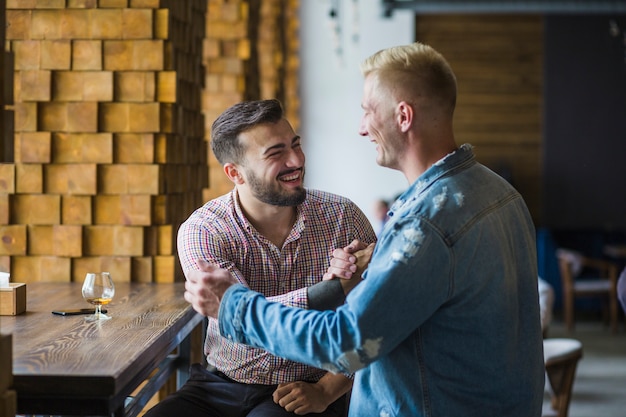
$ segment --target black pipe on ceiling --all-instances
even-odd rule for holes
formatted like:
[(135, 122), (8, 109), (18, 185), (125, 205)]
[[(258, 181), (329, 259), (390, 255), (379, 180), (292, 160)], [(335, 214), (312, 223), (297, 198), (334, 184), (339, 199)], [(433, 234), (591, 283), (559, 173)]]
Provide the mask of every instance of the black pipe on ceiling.
[(384, 15), (389, 18), (395, 10), (412, 10), (418, 14), (470, 13), (509, 13), (544, 14), (626, 14), (626, 0), (577, 0), (561, 1), (545, 0), (531, 1), (511, 0), (507, 1), (481, 0), (466, 1), (458, 0), (382, 0)]

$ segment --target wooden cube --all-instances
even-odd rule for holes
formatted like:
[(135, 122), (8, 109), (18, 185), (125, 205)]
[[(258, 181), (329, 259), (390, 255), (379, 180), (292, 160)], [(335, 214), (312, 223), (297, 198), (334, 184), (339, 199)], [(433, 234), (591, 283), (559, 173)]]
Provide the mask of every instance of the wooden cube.
[(162, 39), (164, 40), (169, 39), (170, 28), (169, 27), (169, 9), (163, 8), (155, 11), (155, 15), (154, 17), (155, 21), (154, 38), (157, 39)]
[(15, 73), (16, 92), (18, 92), (17, 97), (17, 101), (50, 101), (51, 95), (51, 72), (46, 70), (24, 70)]
[(117, 225), (120, 218), (121, 210), (120, 195), (98, 195), (94, 197), (94, 224), (99, 225)]
[(132, 68), (138, 70), (146, 70), (161, 71), (165, 69), (164, 64), (164, 40), (137, 40), (132, 42)]
[(113, 142), (113, 146), (114, 162), (122, 164), (135, 163), (154, 163), (154, 134), (148, 133), (139, 134), (131, 133), (121, 134), (114, 135)]
[(104, 69), (111, 71), (120, 71), (137, 69), (132, 67), (133, 55), (133, 41), (105, 40), (103, 46), (103, 53)]
[(152, 10), (148, 9), (131, 9), (122, 9), (122, 37), (125, 39), (141, 39), (152, 38), (153, 25), (152, 18)]
[(34, 225), (51, 225), (60, 223), (60, 196), (51, 194), (17, 194), (12, 198), (11, 216), (12, 222), (16, 224), (23, 225), (29, 224)]
[(103, 1), (99, 0), (99, 8), (90, 10), (91, 16), (91, 39), (121, 39), (123, 34), (122, 13), (122, 9), (107, 9), (102, 5)]
[(99, 7), (104, 8), (124, 8), (128, 6), (128, 0), (99, 0)]
[(78, 9), (75, 10), (71, 9), (66, 9), (60, 12), (60, 37), (63, 39), (89, 39), (91, 35), (90, 24), (90, 11), (86, 9), (82, 10)]
[(63, 224), (85, 225), (92, 224), (92, 198), (89, 196), (63, 195), (61, 203), (62, 215), (61, 219)]
[(84, 80), (83, 99), (86, 101), (113, 101), (113, 72), (100, 71), (98, 72), (86, 72), (84, 75)]
[(160, 110), (160, 131), (164, 133), (174, 133), (176, 126), (178, 126), (176, 119), (177, 114), (176, 111), (177, 107), (173, 104), (169, 103), (161, 103)]
[(90, 256), (143, 256), (143, 228), (138, 226), (95, 225), (93, 226), (85, 226), (85, 255)]
[(129, 115), (129, 131), (138, 133), (143, 132), (158, 132), (160, 129), (160, 107), (159, 103), (129, 103), (128, 107)]
[(29, 244), (28, 251), (28, 255), (36, 255), (70, 257), (78, 257), (82, 256), (82, 226), (78, 225), (33, 225), (28, 227), (28, 240)]
[(67, 130), (71, 132), (98, 132), (98, 104), (95, 102), (71, 102), (67, 104)]
[(25, 132), (21, 133), (16, 133), (16, 138), (15, 157), (16, 161), (24, 163), (48, 163), (51, 159), (51, 136), (49, 132)]
[(41, 39), (52, 40), (61, 39), (61, 25), (58, 24), (61, 17), (61, 12), (56, 10), (33, 10), (32, 12), (31, 29), (29, 38), (34, 39)]
[(86, 273), (97, 271), (109, 271), (114, 282), (130, 282), (131, 278), (131, 257), (114, 256), (116, 257), (88, 257), (74, 258), (72, 268), (72, 280), (75, 282), (83, 282), (85, 278)]
[[(83, 72), (75, 71), (55, 71), (52, 80), (52, 96), (55, 101), (83, 101)], [(50, 101), (48, 100), (40, 100), (43, 101)]]
[(69, 70), (71, 62), (71, 41), (67, 40), (55, 40), (57, 41), (41, 40), (41, 56), (40, 65), (41, 69), (62, 70)]
[(85, 9), (97, 8), (98, 4), (98, 0), (68, 0), (67, 5), (68, 8), (87, 8)]
[(147, 226), (151, 224), (151, 197), (148, 195), (100, 195), (95, 197), (94, 216), (95, 224), (106, 225), (113, 225), (117, 224), (128, 225), (145, 225)]
[(44, 167), (44, 188), (46, 193), (56, 194), (96, 195), (97, 189), (96, 164), (49, 164)]
[(67, 103), (59, 102), (47, 102), (45, 103), (39, 103), (39, 120), (40, 130), (45, 131), (67, 131)]
[(127, 181), (128, 185), (128, 194), (146, 194), (155, 195), (159, 194), (160, 188), (160, 166), (155, 164), (128, 164), (127, 167), (128, 177)]
[(12, 47), (14, 54), (14, 67), (16, 71), (25, 70), (39, 70), (41, 57), (40, 52), (40, 41), (25, 40), (21, 41), (12, 41)]
[(15, 164), (0, 163), (0, 193), (4, 193), (13, 194), (15, 191)]
[(52, 256), (14, 256), (11, 274), (12, 280), (26, 283), (39, 282), (69, 282), (71, 277), (71, 258)]
[(114, 92), (115, 90), (115, 100), (122, 102), (147, 102), (154, 101), (155, 95), (155, 77), (154, 72), (136, 71), (121, 71), (115, 73)]
[(127, 164), (112, 164), (110, 165), (100, 165), (98, 168), (98, 190), (99, 194), (128, 194), (127, 173)]
[(98, 71), (103, 69), (102, 56), (102, 40), (84, 40), (76, 39), (72, 41), (72, 68), (74, 71), (83, 70), (91, 70)]
[(52, 135), (52, 146), (53, 162), (58, 163), (100, 163), (104, 164), (113, 162), (113, 135), (109, 133), (56, 133)]
[(162, 225), (160, 226), (154, 226), (146, 228), (145, 233), (145, 253), (152, 256), (157, 255), (173, 255), (173, 251), (175, 236), (173, 232), (173, 225)]
[(27, 9), (14, 9), (8, 8), (6, 11), (6, 21), (11, 23), (6, 25), (6, 40), (12, 40), (31, 39), (31, 21), (32, 11)]
[(129, 132), (129, 103), (100, 103), (99, 122), (101, 131), (110, 132)]
[(153, 224), (160, 225), (166, 224), (170, 223), (171, 219), (169, 214), (170, 200), (173, 197), (170, 195), (158, 195), (153, 197), (153, 205), (152, 209), (153, 219)]
[(131, 282), (148, 283), (153, 283), (153, 261), (152, 257), (146, 256), (144, 257), (135, 257), (131, 258)]
[(159, 0), (130, 0), (130, 7), (133, 8), (147, 8), (158, 9), (160, 6), (161, 1)]
[(11, 269), (11, 261), (12, 257), (10, 256), (0, 256), (0, 271), (10, 271)]
[(177, 73), (174, 71), (161, 71), (157, 73), (157, 101), (165, 103), (176, 103), (177, 99)]
[(48, 9), (63, 9), (65, 6), (65, 0), (35, 0), (35, 8)]
[(26, 225), (22, 224), (17, 224), (15, 225), (0, 225), (0, 255), (25, 255), (27, 246)]
[(21, 194), (39, 194), (43, 192), (43, 169), (41, 164), (16, 164), (16, 193)]
[(14, 116), (15, 124), (14, 126), (15, 132), (32, 132), (37, 131), (37, 116), (38, 114), (37, 103), (33, 102), (28, 102), (20, 103), (18, 102), (14, 104)]
[(154, 259), (154, 282), (159, 283), (173, 283), (175, 280), (175, 256), (157, 256), (152, 259)]
[[(4, 193), (0, 193), (0, 225), (8, 225), (10, 221), (9, 214), (9, 195)], [(0, 271), (2, 271), (2, 268), (0, 264)]]

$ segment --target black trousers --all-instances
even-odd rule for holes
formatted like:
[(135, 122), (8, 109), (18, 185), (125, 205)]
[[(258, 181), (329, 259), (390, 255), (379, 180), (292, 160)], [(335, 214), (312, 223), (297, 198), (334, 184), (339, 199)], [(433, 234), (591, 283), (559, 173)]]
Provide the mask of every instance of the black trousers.
[[(146, 413), (144, 417), (175, 417), (179, 416), (192, 417), (292, 417), (296, 414), (287, 411), (272, 400), (272, 394), (278, 386), (272, 385), (243, 384), (231, 380), (219, 372), (207, 370), (198, 363), (191, 366), (190, 379), (176, 392), (170, 395), (156, 405)], [(313, 413), (305, 415), (312, 417), (342, 417), (346, 415), (347, 399), (343, 396), (328, 407), (324, 413)]]

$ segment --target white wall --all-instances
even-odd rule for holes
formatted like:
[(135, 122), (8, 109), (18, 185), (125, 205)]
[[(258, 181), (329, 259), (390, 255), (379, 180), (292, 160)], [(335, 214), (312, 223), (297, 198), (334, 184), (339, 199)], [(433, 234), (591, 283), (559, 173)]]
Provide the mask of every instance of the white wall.
[[(362, 77), (358, 66), (365, 58), (379, 50), (391, 46), (414, 42), (414, 16), (412, 12), (395, 11), (390, 19), (383, 16), (382, 0), (300, 0), (301, 37), (300, 56), (301, 135), (306, 156), (306, 185), (346, 196), (358, 204), (372, 222), (376, 230), (377, 224), (373, 217), (372, 204), (378, 198), (390, 199), (409, 186), (400, 172), (378, 166), (375, 161), (376, 153), (375, 147), (368, 139), (358, 135), (361, 113)], [(337, 39), (333, 34), (329, 13), (332, 3), (340, 3), (341, 41), (343, 52), (340, 57), (336, 52)], [(352, 40), (354, 30), (358, 33), (358, 40)]]

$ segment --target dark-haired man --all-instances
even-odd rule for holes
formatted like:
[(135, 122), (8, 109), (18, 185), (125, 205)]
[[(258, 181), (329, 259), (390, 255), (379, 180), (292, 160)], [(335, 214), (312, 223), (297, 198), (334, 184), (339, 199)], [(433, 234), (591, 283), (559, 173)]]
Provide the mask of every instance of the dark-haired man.
[[(178, 231), (178, 253), (186, 276), (209, 263), (225, 269), (239, 283), (285, 305), (307, 309), (325, 309), (335, 307), (343, 302), (351, 284), (343, 286), (338, 281), (321, 282), (335, 248), (343, 248), (355, 239), (374, 243), (375, 234), (366, 217), (356, 205), (344, 197), (304, 187), (305, 161), (300, 138), (285, 118), (280, 103), (276, 100), (240, 102), (227, 110), (213, 122), (211, 148), (234, 187), (230, 193), (210, 201), (194, 212)], [(205, 351), (209, 369), (194, 364), (190, 379), (180, 390), (167, 398), (148, 412), (147, 417), (182, 415), (189, 417), (221, 417), (225, 416), (276, 417), (294, 415), (345, 416), (346, 403), (344, 395), (353, 385), (349, 375), (329, 373), (321, 369), (277, 357), (263, 350), (242, 345), (220, 335), (217, 321), (210, 318), (205, 343)]]

